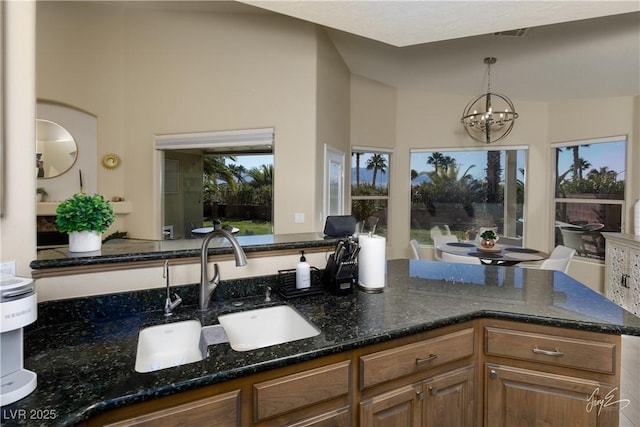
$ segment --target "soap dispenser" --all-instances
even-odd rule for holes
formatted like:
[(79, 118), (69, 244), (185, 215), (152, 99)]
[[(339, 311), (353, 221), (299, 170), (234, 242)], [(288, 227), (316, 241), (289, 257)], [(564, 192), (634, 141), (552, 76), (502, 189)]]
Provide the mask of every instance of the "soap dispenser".
[(311, 278), (310, 265), (306, 261), (306, 259), (304, 255), (304, 251), (301, 251), (301, 255), (300, 260), (296, 267), (296, 289), (305, 289), (310, 287), (311, 283)]

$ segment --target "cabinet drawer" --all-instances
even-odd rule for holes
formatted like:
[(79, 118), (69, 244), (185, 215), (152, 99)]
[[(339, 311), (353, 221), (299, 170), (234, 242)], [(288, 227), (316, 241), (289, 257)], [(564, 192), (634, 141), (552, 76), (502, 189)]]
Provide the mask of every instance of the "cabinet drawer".
[(367, 355), (360, 358), (360, 385), (361, 389), (418, 372), (456, 360), (474, 355), (474, 328), (470, 328), (438, 337)]
[(301, 408), (348, 394), (349, 390), (349, 373), (350, 361), (345, 361), (255, 384), (253, 388), (254, 398), (254, 419), (258, 421)]
[(490, 327), (485, 327), (485, 351), (487, 355), (500, 356), (592, 371), (607, 373), (615, 373), (616, 348), (615, 344), (550, 335), (526, 332)]

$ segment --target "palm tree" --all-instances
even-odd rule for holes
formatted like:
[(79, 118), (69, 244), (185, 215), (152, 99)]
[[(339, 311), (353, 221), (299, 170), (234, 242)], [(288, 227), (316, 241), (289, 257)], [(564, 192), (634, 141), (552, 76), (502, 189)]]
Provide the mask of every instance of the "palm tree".
[(486, 203), (500, 203), (500, 191), (499, 187), (502, 170), (500, 167), (500, 151), (487, 151), (487, 166), (486, 170), (487, 182), (486, 181), (487, 189)]
[(240, 183), (244, 182), (244, 177), (247, 172), (247, 170), (243, 165), (235, 164), (237, 163), (233, 163), (228, 165), (228, 167), (230, 171), (238, 183)]
[(359, 188), (360, 186), (360, 159), (361, 153), (359, 152), (357, 152), (355, 153), (356, 157), (356, 188)]
[(251, 185), (256, 187), (272, 185), (273, 181), (273, 164), (266, 165), (262, 164), (259, 168), (253, 168), (246, 173), (252, 180)]
[(378, 154), (374, 154), (367, 162), (366, 168), (369, 170), (373, 170), (372, 185), (374, 188), (376, 185), (377, 172), (379, 171), (383, 173), (385, 172), (387, 167), (386, 160), (382, 155)]
[(434, 152), (428, 157), (427, 162), (428, 165), (433, 165), (436, 173), (438, 172), (439, 167), (443, 165), (444, 156), (439, 152)]
[(213, 188), (218, 188), (218, 180), (222, 181), (229, 185), (229, 187), (232, 191), (236, 191), (236, 183), (235, 178), (226, 162), (226, 158), (235, 161), (235, 158), (230, 156), (205, 156), (203, 159), (203, 165), (205, 180), (208, 181)]

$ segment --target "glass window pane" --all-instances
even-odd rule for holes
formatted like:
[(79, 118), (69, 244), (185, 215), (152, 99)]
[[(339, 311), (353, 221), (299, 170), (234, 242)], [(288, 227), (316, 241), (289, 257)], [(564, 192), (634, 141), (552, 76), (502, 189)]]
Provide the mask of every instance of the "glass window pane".
[(388, 172), (390, 155), (385, 153), (352, 152), (352, 196), (388, 196), (389, 186), (389, 179)]
[(501, 236), (522, 237), (522, 220), (524, 212), (525, 187), (524, 183), (526, 150), (474, 150), (472, 151), (426, 152), (411, 152), (411, 239), (415, 239), (424, 244), (433, 244), (432, 234), (443, 233), (453, 233), (461, 239), (474, 239), (480, 227), (494, 227)]
[(556, 203), (555, 245), (563, 245), (575, 249), (578, 256), (604, 259), (605, 253), (605, 242), (601, 232), (621, 232), (622, 204), (563, 203)]
[(387, 222), (387, 212), (388, 200), (374, 199), (361, 199), (357, 200), (352, 200), (352, 214), (356, 219), (358, 221), (365, 221), (370, 217), (374, 217), (378, 218), (375, 234), (386, 237), (388, 237)]
[(601, 198), (620, 200), (624, 199), (625, 166), (626, 158), (626, 141), (595, 143), (582, 145), (578, 144), (570, 146), (556, 148), (556, 198)]

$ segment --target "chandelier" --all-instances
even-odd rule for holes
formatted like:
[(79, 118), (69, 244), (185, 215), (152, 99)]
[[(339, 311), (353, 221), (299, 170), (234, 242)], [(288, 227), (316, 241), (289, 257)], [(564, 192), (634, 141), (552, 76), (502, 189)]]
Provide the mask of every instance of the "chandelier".
[(467, 104), (462, 116), (461, 121), (467, 134), (476, 141), (483, 142), (489, 144), (500, 140), (506, 137), (511, 131), (518, 116), (510, 99), (504, 95), (491, 92), (491, 65), (496, 63), (497, 59), (493, 57), (486, 57), (483, 62), (488, 65), (488, 86), (487, 93), (479, 96)]

